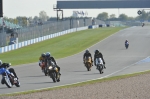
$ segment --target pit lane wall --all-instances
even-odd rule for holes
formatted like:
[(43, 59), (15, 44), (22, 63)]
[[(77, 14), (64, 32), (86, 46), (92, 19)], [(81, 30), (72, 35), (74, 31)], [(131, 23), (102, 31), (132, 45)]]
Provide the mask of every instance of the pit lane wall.
[(72, 33), (78, 31), (85, 30), (89, 28), (90, 29), (98, 28), (100, 26), (96, 25), (90, 25), (92, 26), (88, 26), (76, 28), (66, 30), (61, 32), (55, 33), (48, 35), (36, 38), (29, 40), (14, 44), (6, 46), (0, 48), (0, 53), (8, 52), (9, 51), (18, 49), (22, 47), (23, 47), (36, 43), (49, 39), (63, 35), (70, 33)]

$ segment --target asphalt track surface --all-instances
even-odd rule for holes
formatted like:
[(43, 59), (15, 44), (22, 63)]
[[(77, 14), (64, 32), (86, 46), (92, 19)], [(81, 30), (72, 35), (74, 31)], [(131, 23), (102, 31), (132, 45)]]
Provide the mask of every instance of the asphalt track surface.
[[(6, 85), (0, 85), (0, 94), (19, 92), (37, 89), (45, 88), (63, 85), (75, 83), (84, 81), (94, 79), (113, 76), (132, 73), (141, 71), (150, 70), (150, 60), (148, 56), (150, 56), (150, 27), (147, 26), (143, 27), (138, 26), (140, 27), (133, 27), (122, 30), (115, 34), (94, 45), (89, 48), (90, 52), (94, 55), (94, 51), (95, 49), (99, 49), (103, 54), (106, 62), (106, 69), (105, 69), (103, 74), (99, 74), (99, 73), (95, 66), (93, 66), (91, 71), (87, 71), (83, 64), (83, 55), (84, 51), (83, 51), (79, 53), (65, 58), (59, 59), (57, 61), (58, 65), (60, 65), (61, 69), (61, 81), (56, 83), (53, 83), (51, 78), (47, 76), (44, 76), (38, 65), (38, 63), (26, 64), (19, 66), (14, 67), (17, 74), (18, 74), (20, 82), (21, 82), (21, 87), (18, 88), (14, 86), (11, 88), (7, 88)], [(125, 49), (124, 43), (126, 39), (129, 41), (129, 49)]]

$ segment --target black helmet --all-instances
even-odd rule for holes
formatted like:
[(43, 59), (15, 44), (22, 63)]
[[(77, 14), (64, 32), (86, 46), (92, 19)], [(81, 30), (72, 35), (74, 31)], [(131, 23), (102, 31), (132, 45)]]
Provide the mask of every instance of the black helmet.
[(98, 48), (96, 51), (95, 49), (95, 54), (99, 53), (99, 52)]
[(41, 56), (44, 57), (47, 55), (44, 53), (42, 53)]
[(2, 65), (2, 61), (0, 59), (0, 67)]
[(51, 56), (49, 51), (48, 53), (47, 51), (46, 56), (46, 57), (50, 57)]
[(88, 48), (85, 52), (85, 53), (89, 53), (89, 52)]

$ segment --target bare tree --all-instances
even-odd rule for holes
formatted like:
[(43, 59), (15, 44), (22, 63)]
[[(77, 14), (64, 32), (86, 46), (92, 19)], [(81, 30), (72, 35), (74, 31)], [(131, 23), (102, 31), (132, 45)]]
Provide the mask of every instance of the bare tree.
[(47, 21), (48, 17), (46, 12), (45, 11), (41, 11), (39, 14), (39, 17), (43, 23), (44, 22)]

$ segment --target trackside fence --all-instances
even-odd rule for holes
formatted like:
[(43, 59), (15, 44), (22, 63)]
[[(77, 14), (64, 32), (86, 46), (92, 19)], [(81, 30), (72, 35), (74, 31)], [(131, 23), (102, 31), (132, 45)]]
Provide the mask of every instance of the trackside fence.
[[(88, 26), (83, 27), (75, 28), (70, 29), (55, 33), (43, 36), (42, 36), (32, 39), (24, 41), (10, 45), (6, 46), (0, 48), (0, 53), (9, 52), (7, 51), (15, 50), (19, 48), (33, 44), (39, 42), (49, 39), (63, 35), (70, 33), (72, 33), (78, 31), (84, 30), (88, 29)], [(93, 24), (92, 29), (97, 28), (98, 28), (98, 25), (94, 25)]]

